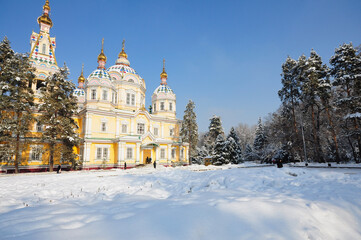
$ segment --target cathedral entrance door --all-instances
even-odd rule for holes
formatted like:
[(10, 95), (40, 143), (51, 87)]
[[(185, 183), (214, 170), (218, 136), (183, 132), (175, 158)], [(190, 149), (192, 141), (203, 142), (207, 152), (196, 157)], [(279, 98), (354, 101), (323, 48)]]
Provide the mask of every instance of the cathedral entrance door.
[(151, 157), (151, 151), (153, 150), (149, 149), (144, 149), (143, 152), (143, 164), (147, 164), (147, 156), (149, 160)]

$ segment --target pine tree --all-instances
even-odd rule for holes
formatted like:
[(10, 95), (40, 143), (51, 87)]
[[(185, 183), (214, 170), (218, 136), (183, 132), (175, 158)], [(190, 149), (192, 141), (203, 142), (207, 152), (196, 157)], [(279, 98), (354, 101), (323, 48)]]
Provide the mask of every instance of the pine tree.
[(196, 115), (194, 111), (195, 105), (193, 101), (189, 99), (189, 101), (184, 112), (184, 114), (181, 128), (180, 135), (182, 139), (183, 142), (188, 142), (189, 144), (189, 155), (190, 163), (192, 158), (196, 155), (196, 149), (198, 141), (198, 126), (196, 120)]
[(256, 159), (257, 157), (253, 151), (252, 147), (250, 146), (252, 145), (247, 144), (244, 152), (244, 157), (243, 157), (245, 161), (252, 161)]
[(212, 157), (212, 164), (215, 165), (219, 165), (228, 164), (229, 162), (229, 154), (227, 151), (227, 144), (223, 134), (219, 134), (216, 139), (213, 150)]
[(34, 77), (33, 70), (26, 55), (17, 54), (11, 49), (9, 40), (5, 37), (3, 41), (0, 44), (0, 142), (4, 141), (7, 143), (2, 146), (2, 152), (6, 152), (7, 161), (14, 157), (15, 174), (19, 172), (19, 163), (21, 163), (21, 153), (25, 143), (24, 138), (29, 131), (30, 124), (33, 120), (34, 94), (30, 87)]
[(54, 74), (46, 79), (44, 85), (46, 86), (41, 88), (41, 105), (39, 110), (42, 114), (39, 121), (46, 127), (43, 133), (43, 139), (49, 146), (49, 171), (53, 171), (54, 160), (54, 156), (57, 152), (55, 147), (60, 146), (62, 151), (62, 158), (71, 162), (74, 168), (75, 164), (76, 166), (75, 157), (73, 153), (73, 148), (77, 143), (79, 139), (77, 133), (77, 129), (78, 127), (72, 117), (73, 117), (77, 110), (77, 100), (73, 93), (75, 86), (72, 82), (67, 81), (68, 71), (66, 65)]
[(227, 151), (229, 154), (229, 161), (234, 164), (239, 164), (237, 163), (241, 162), (242, 157), (242, 153), (241, 146), (239, 142), (239, 139), (234, 128), (232, 127), (228, 136), (227, 137)]
[(254, 143), (253, 146), (254, 150), (260, 152), (264, 149), (266, 142), (266, 138), (263, 127), (262, 123), (261, 118), (259, 118), (256, 130)]
[(283, 105), (288, 107), (288, 105), (291, 110), (292, 116), (293, 128), (296, 135), (298, 132), (296, 120), (295, 108), (299, 104), (300, 92), (300, 83), (296, 75), (297, 63), (297, 61), (289, 57), (288, 57), (285, 62), (282, 66), (282, 83), (283, 87), (282, 88), (278, 93)]
[(321, 81), (324, 81), (327, 77), (327, 66), (322, 64), (322, 61), (319, 55), (312, 49), (309, 59), (307, 61), (307, 66), (301, 88), (302, 90), (301, 99), (304, 104), (305, 112), (310, 109), (310, 111), (312, 122), (312, 130), (314, 149), (316, 160), (322, 162), (323, 160), (322, 151), (321, 149), (319, 133), (319, 125), (316, 121), (316, 116), (320, 111), (320, 105), (319, 98), (318, 94), (321, 87)]
[[(360, 128), (361, 124), (361, 56), (356, 54), (356, 51), (351, 42), (350, 44), (344, 44), (335, 50), (335, 54), (330, 58), (331, 70), (331, 74), (334, 79), (333, 84), (336, 88), (337, 95), (336, 96), (335, 103), (339, 108), (345, 122), (344, 126), (344, 130), (350, 143), (355, 160), (360, 162), (361, 158), (360, 154), (361, 144), (361, 132)], [(357, 157), (356, 144), (359, 150)]]
[(211, 152), (212, 152), (213, 148), (217, 138), (220, 134), (224, 136), (224, 133), (221, 120), (219, 116), (214, 115), (210, 120), (209, 130), (206, 136), (205, 145), (208, 151)]

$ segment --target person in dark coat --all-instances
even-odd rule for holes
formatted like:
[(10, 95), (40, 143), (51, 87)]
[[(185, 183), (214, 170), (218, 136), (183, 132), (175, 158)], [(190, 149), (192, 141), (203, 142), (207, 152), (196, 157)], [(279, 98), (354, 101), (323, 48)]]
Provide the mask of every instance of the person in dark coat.
[(61, 165), (59, 163), (57, 170), (57, 174), (61, 173)]
[(277, 162), (277, 168), (282, 168), (283, 166), (282, 159), (279, 159)]
[(149, 162), (149, 157), (147, 157), (146, 160), (146, 164), (150, 163)]
[(126, 161), (124, 164), (124, 170), (126, 170), (127, 166)]
[(154, 159), (153, 165), (155, 169), (156, 167), (156, 161)]

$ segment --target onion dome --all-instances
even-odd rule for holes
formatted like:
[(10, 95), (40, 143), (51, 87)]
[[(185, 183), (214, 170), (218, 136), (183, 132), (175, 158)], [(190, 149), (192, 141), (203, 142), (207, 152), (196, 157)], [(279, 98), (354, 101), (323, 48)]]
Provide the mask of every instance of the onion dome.
[(126, 55), (124, 48), (125, 50), (125, 40), (123, 40), (122, 45), (122, 51), (119, 53), (118, 58), (116, 61), (117, 66), (118, 65), (120, 64), (130, 66), (130, 63), (128, 59), (127, 60), (128, 56), (127, 53)]
[(38, 23), (41, 24), (41, 23), (45, 24), (50, 25), (50, 29), (53, 25), (52, 21), (49, 16), (50, 8), (49, 2), (50, 1), (46, 0), (46, 2), (44, 6), (43, 7), (43, 12), (42, 17), (41, 15), (38, 19)]
[(78, 79), (78, 83), (84, 83), (85, 82), (85, 78), (83, 74), (84, 65), (83, 63), (82, 68), (81, 74)]

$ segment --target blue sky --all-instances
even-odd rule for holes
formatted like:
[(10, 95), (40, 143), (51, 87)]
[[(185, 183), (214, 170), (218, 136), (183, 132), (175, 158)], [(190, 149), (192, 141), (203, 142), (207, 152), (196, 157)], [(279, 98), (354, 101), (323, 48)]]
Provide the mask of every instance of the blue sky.
[[(145, 79), (147, 86), (147, 105), (149, 105), (153, 91), (160, 83), (159, 75), (162, 70), (162, 59), (166, 58), (166, 70), (169, 77), (167, 82), (177, 95), (177, 116), (181, 119), (188, 100), (192, 99), (196, 104), (197, 119), (200, 131), (206, 131), (209, 124), (209, 118), (214, 114), (221, 116), (226, 131), (240, 123), (256, 124), (258, 117), (264, 117), (277, 109), (280, 103), (277, 92), (281, 87), (280, 81), (281, 66), (288, 55), (296, 59), (303, 53), (308, 56), (312, 48), (318, 52), (326, 63), (333, 54), (334, 49), (344, 42), (353, 42), (355, 46), (361, 44), (361, 0), (330, 0), (238, 1), (184, 1), (100, 0), (96, 1), (86, 0), (50, 0), (51, 15), (54, 25), (50, 33), (57, 38), (56, 58), (60, 66), (65, 61), (70, 69), (70, 78), (76, 82), (81, 70), (81, 64), (85, 63), (85, 75), (88, 76), (97, 66), (97, 57), (100, 51), (101, 39), (105, 38), (105, 53), (108, 58), (107, 67), (113, 65), (121, 48), (122, 39), (126, 39), (126, 51), (132, 67)], [(30, 35), (32, 30), (39, 32), (37, 17), (41, 15), (45, 0), (23, 0), (11, 1), (0, 0), (0, 34), (1, 40), (6, 34), (16, 52), (30, 52)]]

